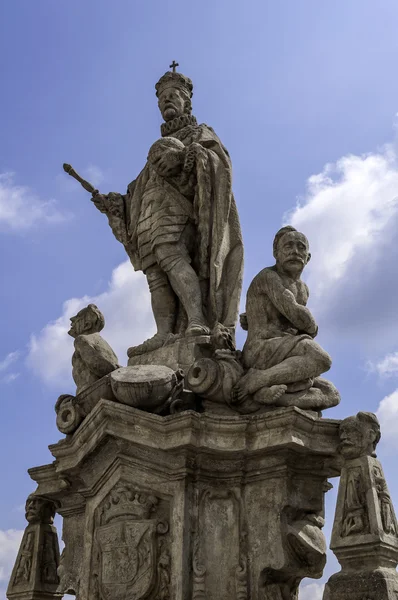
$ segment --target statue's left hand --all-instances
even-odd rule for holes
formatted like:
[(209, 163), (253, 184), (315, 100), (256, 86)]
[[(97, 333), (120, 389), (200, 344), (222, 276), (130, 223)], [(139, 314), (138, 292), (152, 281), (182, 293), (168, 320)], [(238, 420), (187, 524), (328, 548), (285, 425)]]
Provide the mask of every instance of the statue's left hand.
[(161, 175), (166, 177), (177, 173), (181, 170), (184, 160), (184, 152), (174, 149), (169, 149), (157, 160), (154, 166), (157, 172)]

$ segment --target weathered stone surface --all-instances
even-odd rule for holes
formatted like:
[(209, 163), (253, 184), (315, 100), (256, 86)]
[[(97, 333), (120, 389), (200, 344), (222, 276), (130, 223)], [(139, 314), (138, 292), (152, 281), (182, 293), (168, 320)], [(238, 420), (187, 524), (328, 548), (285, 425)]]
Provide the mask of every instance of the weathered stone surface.
[(174, 371), (168, 367), (157, 365), (143, 365), (139, 366), (131, 366), (119, 368), (110, 375), (112, 390), (117, 400), (122, 403), (151, 412), (160, 413), (171, 410), (175, 401), (177, 401), (183, 389), (183, 375), (182, 371)]
[[(236, 407), (232, 403), (232, 390), (237, 381), (243, 376), (243, 366), (241, 365), (239, 353), (228, 350), (219, 350), (211, 354), (211, 357), (201, 358), (195, 361), (195, 362), (188, 371), (185, 384), (188, 388), (202, 399), (202, 405), (205, 410), (220, 414), (236, 414)], [(258, 411), (258, 405), (256, 404), (253, 412)], [(249, 411), (246, 404), (244, 412), (249, 413)]]
[(196, 360), (203, 357), (208, 357), (212, 355), (212, 349), (211, 336), (207, 335), (205, 336), (196, 336), (182, 337), (175, 339), (173, 338), (161, 348), (141, 354), (130, 356), (128, 362), (129, 366), (142, 365), (164, 365), (174, 370), (181, 369), (186, 373)]
[(56, 422), (58, 429), (65, 434), (72, 434), (101, 398), (113, 400), (116, 400), (111, 387), (110, 375), (105, 376), (84, 389), (81, 393), (74, 396), (67, 394), (61, 395), (56, 402), (55, 409), (57, 415)]
[[(296, 408), (284, 408), (259, 416), (224, 416), (190, 411), (166, 417), (150, 414), (113, 401), (101, 400), (71, 437), (50, 447), (56, 463), (29, 471), (38, 486), (38, 492), (59, 503), (59, 512), (63, 515), (65, 550), (62, 557), (60, 573), (64, 591), (78, 586), (78, 600), (145, 598), (183, 600), (205, 598), (211, 600), (263, 600), (267, 598), (294, 598), (302, 577), (320, 577), (325, 561), (325, 543), (321, 530), (323, 522), (323, 495), (328, 488), (326, 479), (339, 473), (337, 454), (339, 422), (314, 418)], [(79, 565), (73, 561), (77, 552)]]
[(85, 189), (93, 192), (93, 201), (96, 207), (107, 216), (114, 235), (123, 245), (135, 269), (143, 271), (147, 277), (157, 329), (156, 335), (139, 346), (128, 350), (130, 357), (144, 354), (161, 348), (172, 335), (200, 336), (208, 334), (221, 323), (233, 334), (237, 320), (243, 269), (243, 248), (239, 220), (231, 186), (231, 162), (227, 152), (212, 128), (204, 124), (199, 125), (193, 115), (191, 101), (193, 86), (190, 79), (172, 70), (163, 75), (156, 85), (158, 105), (164, 121), (161, 130), (161, 138), (151, 146), (145, 167), (123, 195), (115, 193), (103, 195), (82, 179), (66, 164), (66, 171), (80, 181)]
[(265, 406), (296, 406), (300, 408), (319, 411), (339, 404), (340, 396), (334, 385), (318, 376), (330, 368), (331, 360), (328, 354), (314, 341), (318, 328), (313, 316), (306, 306), (309, 293), (307, 285), (299, 278), (310, 257), (308, 239), (289, 225), (281, 229), (275, 236), (273, 247), (276, 264), (261, 271), (252, 282), (247, 293), (246, 313), (241, 316), (241, 321), (248, 334), (242, 355), (242, 361), (246, 372), (233, 389), (232, 402), (240, 412), (253, 412)]
[(380, 462), (376, 458), (375, 449), (380, 437), (380, 427), (375, 414), (359, 412), (357, 416), (345, 419), (340, 426), (340, 451), (346, 461), (342, 471), (331, 543), (331, 548), (336, 555), (342, 567), (342, 571), (332, 576), (326, 586), (324, 600), (363, 600), (395, 600), (398, 592), (398, 576), (396, 569), (398, 562), (398, 531), (396, 517)]
[(75, 349), (72, 359), (72, 374), (77, 387), (76, 394), (79, 394), (94, 383), (119, 367), (117, 356), (109, 345), (99, 334), (105, 324), (104, 316), (94, 304), (89, 304), (86, 308), (82, 309), (77, 315), (71, 318), (71, 327), (68, 333), (75, 339), (74, 344)]
[(25, 530), (7, 591), (7, 598), (11, 600), (34, 600), (55, 599), (63, 597), (57, 590), (59, 579), (57, 573), (59, 562), (59, 549), (57, 533), (52, 523), (55, 512), (55, 506), (50, 500), (31, 493), (26, 502), (25, 514), (28, 524)]

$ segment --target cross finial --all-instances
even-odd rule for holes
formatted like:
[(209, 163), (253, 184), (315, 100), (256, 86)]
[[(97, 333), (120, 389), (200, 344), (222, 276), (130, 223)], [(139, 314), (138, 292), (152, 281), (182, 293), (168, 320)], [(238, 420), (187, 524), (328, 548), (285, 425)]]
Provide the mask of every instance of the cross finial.
[(172, 64), (168, 67), (173, 69), (173, 73), (177, 72), (176, 71), (176, 67), (179, 66), (179, 63), (176, 63), (174, 59), (172, 63)]

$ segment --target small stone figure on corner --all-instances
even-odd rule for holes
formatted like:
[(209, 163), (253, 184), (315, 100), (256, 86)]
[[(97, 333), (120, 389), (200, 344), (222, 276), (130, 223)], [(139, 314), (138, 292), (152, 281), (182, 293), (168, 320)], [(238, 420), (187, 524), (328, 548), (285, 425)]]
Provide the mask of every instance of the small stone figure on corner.
[(68, 333), (74, 340), (75, 351), (72, 357), (72, 375), (77, 387), (76, 393), (79, 394), (90, 385), (113, 371), (119, 367), (118, 358), (108, 343), (103, 339), (99, 333), (103, 328), (105, 324), (104, 316), (95, 304), (90, 304), (78, 312), (75, 316), (71, 318), (71, 327)]
[(241, 324), (249, 331), (243, 350), (243, 365), (247, 372), (234, 387), (232, 400), (236, 406), (244, 406), (247, 401), (253, 406), (258, 405), (295, 406), (300, 408), (318, 411), (338, 404), (340, 399), (338, 391), (331, 383), (318, 377), (331, 367), (331, 357), (313, 340), (319, 331), (314, 318), (306, 305), (309, 294), (308, 287), (300, 278), (304, 268), (310, 259), (309, 246), (307, 238), (290, 225), (279, 230), (274, 239), (273, 251), (276, 262), (274, 266), (263, 269), (254, 279), (249, 288), (247, 295), (246, 313), (241, 316)]
[(118, 358), (110, 346), (99, 333), (105, 325), (105, 320), (103, 315), (96, 305), (90, 304), (71, 318), (71, 327), (68, 333), (74, 340), (74, 352), (72, 358), (72, 374), (76, 387), (76, 396), (68, 394), (62, 394), (58, 399), (55, 406), (55, 410), (57, 414), (57, 427), (63, 434), (70, 434), (74, 432), (84, 418), (100, 398), (114, 398), (107, 375), (119, 368)]
[(365, 412), (360, 412), (355, 416), (348, 417), (342, 421), (339, 428), (340, 442), (339, 450), (341, 454), (346, 460), (367, 456), (376, 457), (375, 449), (381, 437), (380, 426), (377, 417), (373, 413)]

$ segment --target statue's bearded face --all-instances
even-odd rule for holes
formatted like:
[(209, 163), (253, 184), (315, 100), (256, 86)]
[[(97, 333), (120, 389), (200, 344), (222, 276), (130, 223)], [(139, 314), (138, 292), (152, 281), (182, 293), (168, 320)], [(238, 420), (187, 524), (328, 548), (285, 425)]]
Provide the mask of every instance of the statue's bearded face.
[(158, 103), (159, 108), (163, 118), (166, 122), (184, 114), (186, 105), (187, 99), (184, 95), (179, 89), (170, 87), (165, 89), (159, 94)]
[(287, 273), (301, 273), (310, 258), (308, 241), (302, 233), (298, 232), (290, 232), (283, 235), (279, 241), (277, 248), (276, 257), (277, 262)]
[(360, 422), (356, 417), (349, 417), (341, 423), (339, 430), (340, 442), (339, 451), (347, 459), (356, 458), (363, 455), (372, 455), (374, 448), (376, 436), (375, 432), (369, 424)]

